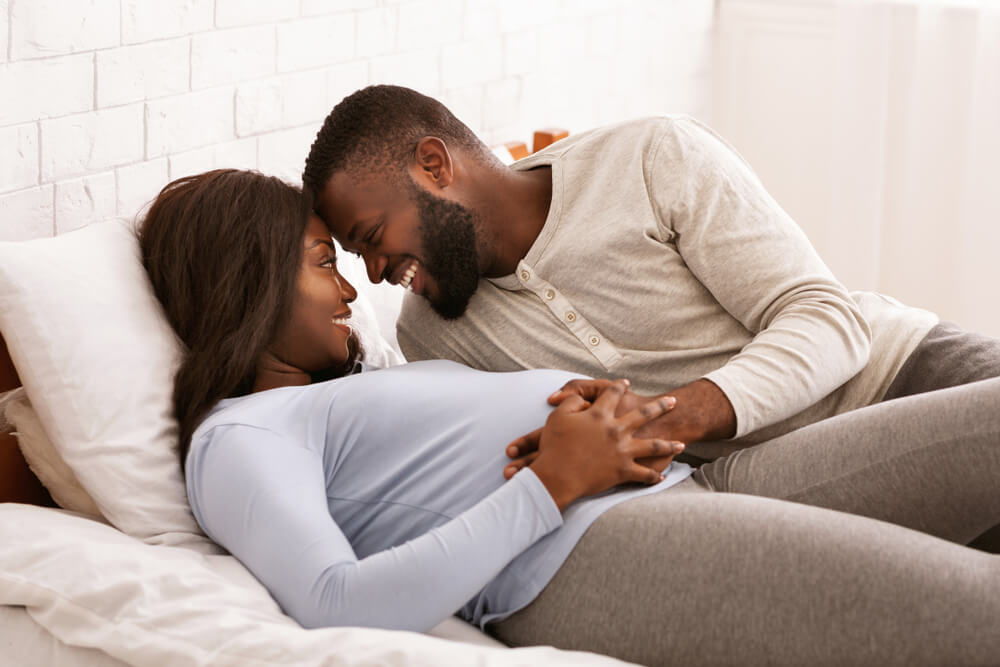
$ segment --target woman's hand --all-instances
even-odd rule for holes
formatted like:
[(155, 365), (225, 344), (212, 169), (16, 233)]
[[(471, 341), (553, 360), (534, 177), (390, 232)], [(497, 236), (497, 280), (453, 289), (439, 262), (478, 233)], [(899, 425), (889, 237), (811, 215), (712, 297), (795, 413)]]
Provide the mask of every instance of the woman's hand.
[[(669, 413), (642, 428), (640, 434), (644, 437), (656, 437), (672, 441), (690, 442), (727, 439), (735, 436), (737, 423), (736, 414), (731, 402), (722, 390), (710, 380), (702, 378), (671, 390), (669, 394), (680, 409), (672, 409)], [(581, 379), (568, 382), (559, 390), (549, 397), (549, 404), (557, 405), (568, 396), (577, 395), (592, 401), (594, 396), (609, 380), (585, 380)], [(634, 408), (640, 402), (654, 399), (627, 393), (619, 412)]]
[(626, 393), (626, 384), (621, 381), (606, 384), (591, 405), (578, 395), (570, 395), (552, 412), (539, 434), (537, 452), (528, 464), (543, 483), (561, 510), (577, 499), (598, 493), (626, 482), (657, 483), (663, 478), (659, 471), (637, 462), (648, 457), (672, 457), (684, 449), (682, 444), (656, 439), (639, 439), (634, 437), (635, 430), (668, 411), (673, 404), (665, 396), (652, 400), (619, 416), (615, 415)]
[[(506, 479), (512, 478), (519, 470), (530, 465), (537, 458), (541, 434), (544, 429), (539, 428), (511, 442), (506, 449), (507, 455), (514, 460), (504, 468), (503, 474)], [(615, 381), (604, 379), (577, 379), (567, 383), (548, 398), (549, 403), (557, 406), (567, 399), (574, 396), (583, 398), (585, 402), (584, 407), (592, 402), (605, 390), (612, 386)], [(638, 395), (626, 389), (615, 411), (615, 416), (620, 416), (653, 401), (665, 400), (668, 407), (659, 416), (671, 410), (676, 404), (676, 400), (671, 396), (649, 397)], [(638, 460), (640, 464), (661, 472), (667, 468), (673, 460), (677, 452), (662, 456), (648, 457)], [(618, 380), (621, 382), (628, 386), (628, 380)]]

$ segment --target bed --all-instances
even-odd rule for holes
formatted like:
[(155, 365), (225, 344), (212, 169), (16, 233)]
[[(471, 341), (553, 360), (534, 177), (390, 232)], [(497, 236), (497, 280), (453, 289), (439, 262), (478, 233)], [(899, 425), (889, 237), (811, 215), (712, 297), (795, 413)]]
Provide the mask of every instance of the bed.
[[(510, 649), (457, 618), (449, 618), (426, 634), (359, 628), (303, 629), (290, 619), (242, 565), (202, 534), (186, 503), (168, 396), (180, 346), (165, 321), (141, 267), (131, 224), (112, 220), (53, 238), (17, 243), (0, 241), (0, 648), (4, 664), (105, 666), (134, 665), (612, 665), (624, 663), (600, 656), (545, 647)], [(401, 293), (368, 285), (360, 263), (345, 268), (360, 293), (354, 309), (369, 359), (384, 366), (401, 362), (391, 328)], [(560, 135), (547, 129), (536, 135), (535, 149)], [(498, 149), (508, 160), (527, 147), (505, 146)]]

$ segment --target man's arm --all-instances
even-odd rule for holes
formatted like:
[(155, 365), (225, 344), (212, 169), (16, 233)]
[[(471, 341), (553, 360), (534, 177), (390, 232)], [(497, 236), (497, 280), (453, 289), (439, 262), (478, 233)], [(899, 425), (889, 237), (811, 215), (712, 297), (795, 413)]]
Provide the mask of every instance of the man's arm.
[[(732, 148), (707, 128), (688, 118), (668, 123), (650, 161), (648, 185), (658, 221), (660, 240), (683, 258), (685, 266), (723, 308), (754, 336), (739, 353), (692, 385), (677, 389), (685, 395), (692, 391), (685, 410), (679, 405), (669, 419), (681, 420), (689, 409), (697, 410), (686, 427), (706, 440), (729, 425), (724, 403), (727, 398), (736, 420), (729, 436), (740, 436), (790, 417), (818, 401), (855, 375), (869, 359), (871, 331), (857, 304), (821, 260), (803, 232), (766, 191), (752, 170)], [(699, 411), (692, 399), (699, 398), (714, 401)], [(704, 386), (706, 380), (715, 385), (719, 395)]]
[[(679, 441), (685, 443), (733, 438), (736, 432), (736, 414), (730, 401), (718, 386), (706, 379), (700, 379), (667, 393), (676, 399), (675, 408), (637, 431), (636, 436), (643, 438), (656, 438)], [(654, 399), (632, 394), (643, 402)]]

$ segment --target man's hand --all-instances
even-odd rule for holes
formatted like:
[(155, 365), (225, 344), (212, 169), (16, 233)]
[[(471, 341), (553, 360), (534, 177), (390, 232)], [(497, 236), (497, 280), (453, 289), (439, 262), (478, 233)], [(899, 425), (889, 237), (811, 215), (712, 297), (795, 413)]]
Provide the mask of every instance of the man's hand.
[[(690, 443), (699, 441), (727, 439), (736, 434), (736, 418), (734, 409), (728, 399), (718, 386), (706, 379), (700, 379), (667, 393), (676, 400), (675, 407), (670, 412), (651, 422), (637, 432), (637, 437), (653, 437)], [(557, 405), (571, 395), (577, 395), (591, 402), (604, 387), (610, 384), (611, 380), (572, 380), (548, 398), (550, 404)], [(628, 391), (622, 403), (626, 409), (634, 409), (637, 405), (659, 397), (643, 397)]]
[[(672, 410), (676, 400), (669, 396), (653, 397), (643, 397), (628, 391), (624, 391), (615, 410), (615, 416), (619, 417), (634, 411), (644, 416), (646, 425), (656, 419), (656, 415)], [(515, 440), (508, 445), (506, 452), (513, 461), (503, 470), (504, 478), (509, 479), (521, 469), (530, 465), (538, 455), (538, 450), (543, 429), (539, 428)], [(549, 402), (557, 406), (568, 399), (577, 397), (585, 399), (581, 409), (592, 403), (604, 392), (612, 388), (615, 382), (605, 379), (573, 380), (549, 397)], [(676, 454), (683, 450), (683, 443), (673, 443), (677, 450), (660, 457), (649, 457), (636, 460), (642, 465), (661, 472), (667, 468)], [(628, 386), (628, 380), (620, 380), (624, 385)], [(639, 424), (636, 428), (641, 429), (643, 424)]]
[[(702, 379), (679, 388), (662, 397), (644, 397), (627, 390), (619, 404), (617, 416), (659, 398), (674, 399), (673, 408), (636, 431), (637, 438), (654, 438), (685, 443), (731, 438), (736, 432), (736, 416), (731, 404), (723, 392), (712, 382)], [(513, 461), (504, 468), (504, 476), (509, 479), (520, 469), (530, 464), (536, 456), (541, 428), (518, 438), (507, 446), (507, 454)], [(612, 385), (614, 381), (603, 379), (578, 379), (569, 382), (549, 397), (549, 404), (558, 405), (570, 397), (578, 397), (592, 403), (600, 393)], [(657, 460), (644, 459), (641, 463), (662, 471), (672, 461), (673, 455)]]

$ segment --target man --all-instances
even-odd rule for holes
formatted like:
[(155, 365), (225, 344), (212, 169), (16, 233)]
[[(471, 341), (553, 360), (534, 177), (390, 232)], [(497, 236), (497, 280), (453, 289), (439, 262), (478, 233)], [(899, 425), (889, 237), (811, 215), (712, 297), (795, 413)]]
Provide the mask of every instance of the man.
[(400, 344), (407, 359), (450, 358), (481, 369), (506, 370), (539, 367), (568, 368), (597, 377), (628, 377), (637, 393), (674, 395), (677, 407), (645, 432), (690, 443), (687, 453), (706, 458), (779, 435), (806, 424), (879, 401), (1000, 375), (1000, 345), (994, 340), (960, 331), (929, 313), (872, 293), (848, 293), (822, 262), (800, 229), (766, 192), (743, 158), (707, 127), (686, 117), (649, 118), (578, 134), (507, 167), (439, 102), (405, 88), (375, 85), (347, 97), (330, 113), (310, 152), (303, 179), (318, 212), (343, 247), (364, 257), (370, 280), (401, 284), (410, 289), (397, 325)]

